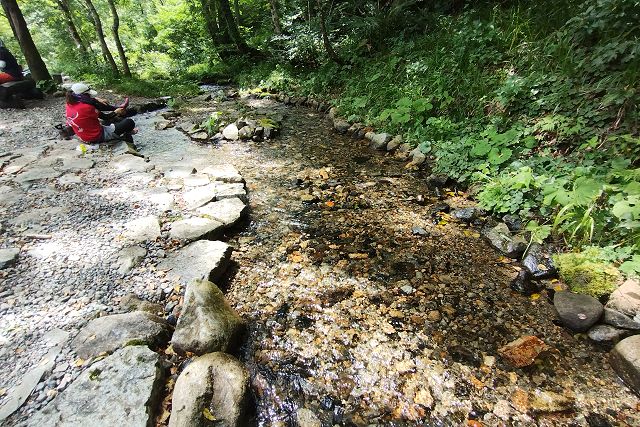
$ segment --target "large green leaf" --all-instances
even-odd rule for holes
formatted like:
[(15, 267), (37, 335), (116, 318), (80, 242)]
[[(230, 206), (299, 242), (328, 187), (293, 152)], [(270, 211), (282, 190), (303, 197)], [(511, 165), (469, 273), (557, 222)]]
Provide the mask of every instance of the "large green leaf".
[(482, 139), (483, 140), (476, 141), (476, 142), (471, 151), (471, 155), (478, 157), (482, 157), (486, 155), (491, 151), (492, 147), (490, 143), (486, 140)]

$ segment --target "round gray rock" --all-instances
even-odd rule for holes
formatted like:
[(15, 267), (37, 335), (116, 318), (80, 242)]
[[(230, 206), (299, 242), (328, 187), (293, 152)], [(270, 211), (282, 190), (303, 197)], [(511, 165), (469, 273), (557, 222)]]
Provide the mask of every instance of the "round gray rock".
[(588, 331), (588, 335), (591, 340), (598, 342), (609, 343), (618, 341), (625, 336), (629, 334), (629, 331), (621, 329), (619, 329), (609, 325), (595, 325)]
[(565, 291), (555, 293), (553, 302), (555, 308), (562, 323), (570, 329), (576, 332), (585, 332), (601, 318), (603, 311), (603, 306), (598, 300), (588, 295), (577, 294)]

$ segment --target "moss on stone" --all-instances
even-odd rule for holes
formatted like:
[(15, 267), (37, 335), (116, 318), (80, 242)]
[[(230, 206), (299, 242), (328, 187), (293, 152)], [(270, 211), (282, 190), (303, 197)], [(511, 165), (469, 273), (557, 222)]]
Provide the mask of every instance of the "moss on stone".
[(597, 298), (611, 293), (616, 289), (620, 274), (618, 270), (611, 264), (601, 261), (599, 252), (597, 248), (589, 248), (583, 252), (559, 254), (554, 256), (554, 262), (558, 269), (560, 276), (573, 292), (590, 295)]

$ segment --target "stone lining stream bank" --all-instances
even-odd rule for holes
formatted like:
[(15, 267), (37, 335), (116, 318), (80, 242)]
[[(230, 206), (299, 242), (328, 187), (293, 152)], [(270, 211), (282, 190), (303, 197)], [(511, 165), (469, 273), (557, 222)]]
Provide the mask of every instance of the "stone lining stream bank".
[[(89, 153), (97, 165), (73, 174), (83, 180), (74, 187), (60, 187), (59, 178), (44, 177), (21, 194), (11, 182), (3, 200), (15, 200), (3, 213), (2, 247), (20, 246), (17, 262), (1, 273), (12, 286), (2, 288), (2, 315), (11, 320), (2, 330), (2, 364), (11, 392), (24, 372), (34, 367), (45, 353), (60, 349), (22, 411), (8, 421), (17, 424), (48, 402), (62, 415), (67, 412), (55, 395), (120, 379), (119, 366), (140, 359), (146, 362), (133, 374), (142, 388), (166, 387), (156, 397), (164, 399), (157, 422), (166, 425), (170, 385), (196, 390), (194, 378), (209, 378), (200, 390), (216, 390), (215, 376), (236, 373), (230, 408), (246, 405), (246, 383), (250, 380), (259, 425), (480, 425), (638, 425), (638, 399), (623, 385), (608, 365), (608, 349), (553, 323), (554, 307), (542, 298), (526, 298), (509, 289), (519, 267), (484, 243), (475, 227), (442, 216), (444, 202), (452, 209), (468, 207), (468, 202), (455, 192), (443, 190), (440, 196), (425, 185), (421, 170), (408, 169), (392, 155), (368, 150), (368, 143), (333, 134), (331, 123), (320, 112), (282, 105), (266, 99), (198, 99), (182, 108), (182, 118), (197, 124), (216, 111), (272, 110), (282, 115), (282, 135), (271, 143), (245, 141), (223, 142), (214, 148), (192, 144), (176, 129), (154, 130), (159, 117), (138, 118), (143, 130), (137, 140), (141, 152), (150, 156), (154, 170), (104, 174), (108, 153)], [(247, 182), (250, 211), (246, 230), (222, 230), (221, 240), (232, 248), (228, 273), (217, 282), (242, 321), (223, 303), (219, 316), (230, 340), (195, 341), (193, 347), (165, 346), (166, 332), (157, 318), (140, 312), (164, 313), (172, 323), (182, 305), (184, 318), (208, 315), (199, 310), (187, 317), (187, 301), (222, 300), (214, 286), (201, 282), (184, 296), (185, 282), (160, 268), (190, 240), (167, 225), (185, 220), (182, 209), (199, 197), (179, 198), (178, 207), (159, 215), (159, 224), (149, 219), (167, 199), (164, 192), (186, 194), (175, 180), (191, 178), (191, 168), (168, 171), (188, 158), (199, 173), (209, 165), (233, 164)], [(97, 333), (76, 331), (99, 313), (132, 312), (133, 324), (147, 323), (157, 334), (142, 337), (120, 336), (120, 345), (150, 342), (158, 354), (139, 346), (128, 346), (103, 359), (82, 358), (63, 343), (71, 334), (77, 353), (83, 346), (98, 352)], [(0, 130), (8, 137), (6, 151), (43, 145), (43, 128), (61, 112), (61, 102), (49, 99), (42, 110), (12, 113)], [(517, 369), (498, 350), (522, 336), (535, 336), (546, 346), (533, 363)], [(174, 394), (174, 414), (179, 405), (183, 425), (208, 422), (222, 415), (214, 406), (204, 411)], [(215, 347), (227, 350), (245, 324), (247, 329), (246, 345), (238, 356), (248, 371), (217, 351), (188, 364), (182, 362)], [(17, 228), (8, 221), (31, 209), (41, 209), (27, 228)], [(144, 239), (139, 250), (126, 251), (127, 262), (116, 262), (130, 237)], [(117, 400), (134, 406), (142, 421), (147, 408), (127, 393)], [(230, 420), (253, 415), (251, 410), (224, 414)], [(122, 277), (120, 270), (142, 256), (140, 263)], [(135, 233), (125, 227), (135, 219)], [(228, 255), (224, 246), (217, 246), (218, 253)], [(2, 175), (8, 182), (20, 175)], [(198, 172), (192, 182), (203, 182)], [(137, 298), (122, 298), (132, 291)], [(145, 403), (147, 395), (135, 392)], [(218, 277), (221, 270), (209, 265)]]

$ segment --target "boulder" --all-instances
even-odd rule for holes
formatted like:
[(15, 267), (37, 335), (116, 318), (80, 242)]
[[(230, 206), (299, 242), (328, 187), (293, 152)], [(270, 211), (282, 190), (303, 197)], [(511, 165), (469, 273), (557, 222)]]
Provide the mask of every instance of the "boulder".
[(340, 119), (334, 119), (333, 124), (334, 129), (339, 133), (342, 134), (346, 133), (349, 128), (350, 128), (351, 124), (348, 122), (344, 120)]
[(251, 127), (247, 126), (243, 126), (239, 131), (238, 134), (239, 138), (243, 140), (250, 139), (253, 135), (253, 131)]
[(503, 216), (503, 222), (508, 226), (509, 230), (513, 232), (517, 232), (521, 230), (522, 228), (522, 221), (518, 216), (510, 214), (508, 214)]
[(601, 342), (605, 343), (618, 342), (622, 338), (628, 335), (630, 331), (619, 329), (609, 325), (594, 325), (588, 332), (588, 337), (592, 340), (596, 342)]
[(230, 352), (239, 341), (244, 325), (243, 321), (229, 305), (225, 299), (224, 295), (215, 284), (206, 280), (195, 280), (187, 286), (181, 315), (178, 320), (172, 340), (173, 347), (180, 355), (189, 352), (199, 355), (217, 351)]
[(215, 238), (221, 231), (224, 226), (224, 224), (216, 220), (207, 218), (196, 217), (186, 219), (177, 221), (171, 224), (171, 228), (169, 234), (171, 238), (182, 240), (198, 240), (204, 238)]
[(604, 310), (604, 323), (611, 325), (615, 327), (620, 328), (634, 330), (640, 330), (640, 322), (636, 322), (630, 317), (618, 311), (608, 307), (607, 305)]
[(29, 418), (26, 424), (30, 427), (78, 427), (82, 426), (103, 427), (121, 426), (134, 427), (147, 427), (153, 424), (163, 385), (163, 370), (160, 365), (160, 356), (143, 346), (128, 346), (86, 368), (82, 374), (40, 412)]
[(616, 372), (623, 380), (635, 393), (640, 394), (640, 335), (635, 335), (624, 339), (618, 343), (610, 353), (610, 362), (613, 368)]
[(204, 215), (222, 223), (226, 226), (231, 226), (241, 219), (241, 217), (245, 214), (247, 207), (243, 201), (236, 197), (225, 199), (207, 204), (197, 209), (196, 214)]
[(241, 427), (249, 425), (248, 408), (249, 374), (242, 364), (232, 356), (222, 353), (211, 353), (194, 359), (184, 370), (177, 379), (172, 398), (172, 410), (169, 422), (169, 427), (207, 427), (213, 425), (212, 419), (216, 419), (216, 425), (228, 427)]
[(392, 140), (387, 143), (386, 148), (387, 151), (393, 151), (397, 149), (403, 144), (403, 137), (400, 135), (396, 135)]
[(598, 300), (591, 296), (582, 294), (577, 294), (567, 291), (555, 292), (553, 303), (559, 317), (563, 325), (576, 332), (585, 332), (599, 320), (603, 313), (603, 306)]
[(197, 279), (206, 279), (214, 281), (220, 278), (226, 269), (229, 261), (232, 250), (230, 246), (224, 242), (216, 241), (201, 240), (192, 243), (169, 254), (165, 260), (159, 264), (158, 269), (168, 271), (170, 276), (173, 276), (181, 282), (185, 286)]
[(371, 140), (371, 145), (374, 149), (379, 150), (385, 150), (388, 142), (392, 140), (392, 136), (386, 133), (381, 133), (379, 134), (375, 134)]
[(486, 228), (481, 231), (486, 240), (495, 248), (501, 252), (506, 256), (512, 258), (518, 258), (523, 254), (527, 247), (527, 243), (522, 237), (513, 237), (506, 224), (500, 223), (492, 228)]
[(236, 124), (232, 123), (225, 127), (222, 133), (225, 139), (234, 141), (239, 139), (239, 130)]
[(162, 305), (138, 298), (136, 294), (130, 293), (121, 298), (119, 304), (125, 311), (142, 311), (154, 314), (165, 313)]
[(158, 346), (167, 343), (171, 335), (172, 329), (165, 320), (148, 312), (136, 311), (130, 313), (110, 315), (94, 319), (81, 329), (77, 336), (72, 341), (71, 346), (78, 356), (85, 359), (95, 357), (104, 352), (109, 353), (131, 344), (139, 345), (144, 344), (151, 346)]
[(18, 248), (7, 248), (3, 249), (0, 249), (0, 270), (8, 267), (15, 263), (16, 260), (20, 251)]
[(525, 258), (523, 260), (523, 265), (530, 273), (534, 280), (539, 280), (551, 278), (557, 275), (557, 271), (554, 265), (550, 253), (549, 255), (539, 243), (532, 243), (527, 251)]
[(615, 310), (632, 318), (636, 322), (640, 322), (640, 283), (634, 279), (629, 279), (611, 293), (609, 300), (606, 305), (609, 308)]
[(146, 216), (148, 217), (139, 218), (129, 222), (125, 226), (124, 234), (125, 238), (135, 243), (149, 241), (155, 241), (161, 234), (159, 219), (155, 216)]
[(417, 149), (416, 149), (411, 152), (411, 162), (407, 165), (410, 166), (418, 166), (425, 162), (426, 158), (426, 155), (419, 150)]
[(147, 253), (146, 249), (142, 248), (138, 246), (132, 246), (123, 249), (119, 252), (116, 263), (118, 267), (119, 274), (123, 275), (127, 273), (141, 261), (145, 257)]

